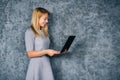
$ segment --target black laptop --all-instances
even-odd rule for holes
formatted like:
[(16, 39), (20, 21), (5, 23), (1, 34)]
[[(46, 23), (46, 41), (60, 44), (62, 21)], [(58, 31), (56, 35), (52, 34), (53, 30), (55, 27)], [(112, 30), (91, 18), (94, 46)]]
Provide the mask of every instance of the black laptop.
[(66, 50), (67, 50), (67, 52), (70, 47), (76, 36), (69, 36), (65, 44), (60, 52), (61, 53), (62, 53)]

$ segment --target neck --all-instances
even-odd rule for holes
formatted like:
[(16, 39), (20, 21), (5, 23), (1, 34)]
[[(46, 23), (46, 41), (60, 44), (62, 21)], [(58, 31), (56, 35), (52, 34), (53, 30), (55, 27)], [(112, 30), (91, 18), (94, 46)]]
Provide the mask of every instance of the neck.
[(42, 30), (42, 27), (38, 28), (41, 30)]
[(42, 27), (38, 27), (37, 30), (42, 30)]

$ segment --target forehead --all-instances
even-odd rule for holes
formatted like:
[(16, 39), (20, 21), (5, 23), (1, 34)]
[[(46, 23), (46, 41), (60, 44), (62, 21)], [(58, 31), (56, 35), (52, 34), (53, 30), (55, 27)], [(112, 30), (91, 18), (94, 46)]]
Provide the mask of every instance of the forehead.
[(48, 17), (48, 14), (46, 13), (41, 16), (42, 17)]

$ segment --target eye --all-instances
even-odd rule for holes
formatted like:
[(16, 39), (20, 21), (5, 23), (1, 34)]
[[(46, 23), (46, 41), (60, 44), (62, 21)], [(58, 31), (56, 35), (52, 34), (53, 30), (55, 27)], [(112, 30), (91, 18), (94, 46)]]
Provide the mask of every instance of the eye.
[(48, 18), (44, 18), (44, 20), (48, 20)]

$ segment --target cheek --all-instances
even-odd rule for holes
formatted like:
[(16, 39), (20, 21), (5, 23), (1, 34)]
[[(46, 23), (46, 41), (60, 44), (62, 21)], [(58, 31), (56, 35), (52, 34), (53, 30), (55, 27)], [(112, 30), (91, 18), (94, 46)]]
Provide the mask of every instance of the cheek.
[(40, 20), (39, 23), (40, 26), (44, 26), (45, 22), (44, 24), (44, 20)]
[(41, 20), (39, 20), (39, 24), (42, 24), (44, 22)]

